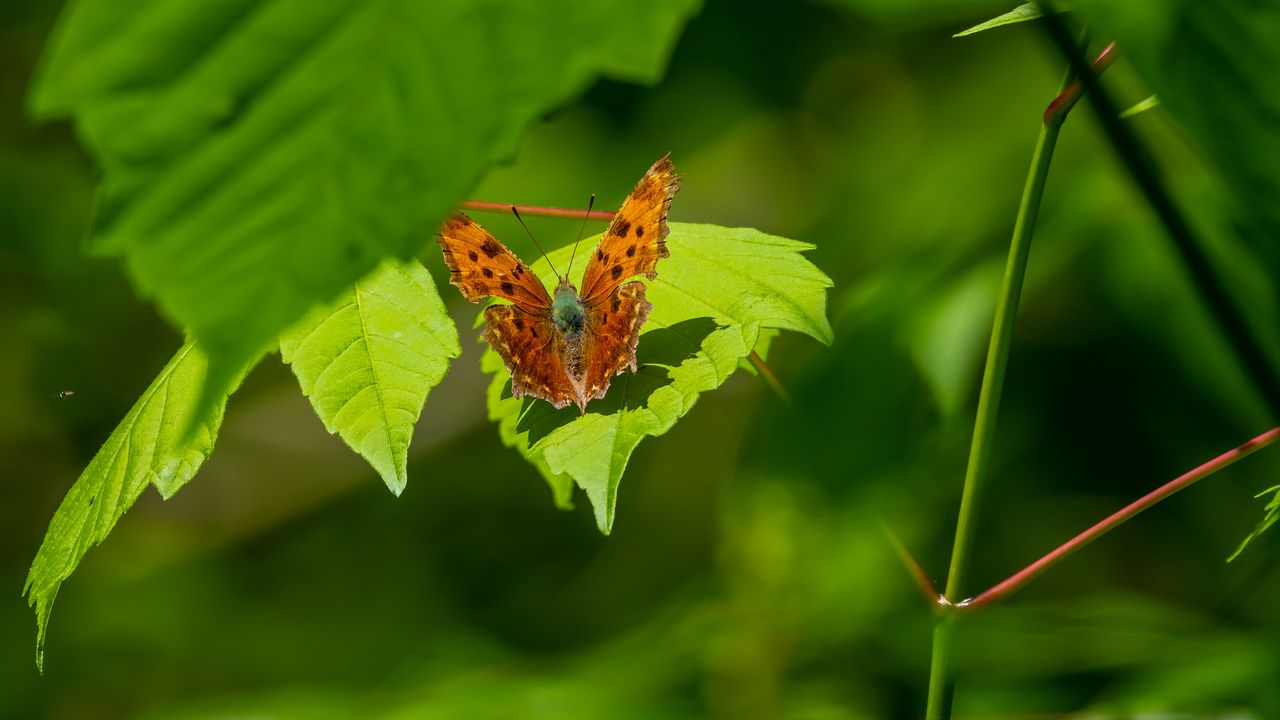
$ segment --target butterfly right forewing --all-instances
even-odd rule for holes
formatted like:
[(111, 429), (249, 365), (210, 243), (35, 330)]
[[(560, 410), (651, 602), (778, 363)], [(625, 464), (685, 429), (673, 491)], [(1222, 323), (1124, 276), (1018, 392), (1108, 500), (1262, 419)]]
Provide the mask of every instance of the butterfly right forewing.
[(475, 302), (490, 296), (508, 300), (529, 313), (549, 313), (551, 299), (542, 283), (517, 256), (478, 224), (462, 213), (454, 213), (445, 220), (436, 236), (451, 274), (450, 282), (459, 288), (466, 299)]

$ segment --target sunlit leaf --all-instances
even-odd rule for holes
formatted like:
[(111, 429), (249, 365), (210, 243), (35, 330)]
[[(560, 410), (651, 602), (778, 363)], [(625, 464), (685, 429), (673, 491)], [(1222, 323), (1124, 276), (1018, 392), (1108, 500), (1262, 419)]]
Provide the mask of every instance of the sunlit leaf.
[[(606, 533), (612, 528), (618, 486), (633, 450), (644, 437), (662, 435), (693, 407), (700, 394), (720, 386), (760, 341), (765, 328), (795, 330), (829, 344), (833, 335), (826, 316), (826, 295), (831, 281), (801, 254), (814, 246), (749, 230), (673, 223), (667, 242), (672, 256), (658, 264), (658, 278), (647, 283), (653, 310), (643, 330), (637, 352), (638, 372), (616, 375), (605, 398), (590, 403), (584, 416), (573, 406), (558, 410), (541, 400), (511, 398), (509, 376), (497, 355), (488, 349), (481, 364), (494, 375), (489, 393), (489, 416), (498, 423), (503, 441), (519, 451), (545, 475), (560, 506), (567, 505), (574, 484), (582, 488), (591, 502), (599, 528)], [(569, 248), (551, 253), (552, 265), (568, 257)]]
[(1025, 22), (1039, 18), (1043, 16), (1043, 12), (1036, 2), (1027, 2), (1008, 12), (953, 35), (953, 37), (960, 37), (969, 35), (1010, 24)]
[(54, 515), (26, 579), (24, 593), (36, 612), (38, 625), (37, 664), (42, 666), (44, 645), (52, 605), (62, 582), (67, 579), (90, 548), (102, 542), (125, 511), (129, 509), (148, 485), (154, 485), (165, 498), (171, 497), (193, 476), (211, 452), (221, 422), (226, 396), (216, 402), (213, 414), (196, 424), (194, 432), (187, 432), (198, 403), (207, 370), (207, 360), (198, 345), (188, 341), (167, 364), (106, 441), (66, 495)]
[(442, 380), (450, 360), (461, 352), (456, 327), (446, 312), (430, 274), (416, 261), (405, 263), (387, 261), (334, 304), (315, 310), (280, 338), (281, 357), (292, 367), (302, 389), (328, 430), (341, 438), (372, 465), (393, 493), (400, 494), (407, 478), (407, 453), (414, 427), (430, 390)]
[(388, 255), (407, 259), (425, 243), (432, 229), (495, 161), (510, 155), (527, 124), (603, 76), (649, 82), (658, 76), (679, 29), (698, 1), (604, 0), (563, 11), (517, 0), (416, 2), (409, 0), (195, 0), (181, 3), (87, 0), (69, 5), (32, 95), (31, 108), (42, 117), (69, 115), (104, 173), (93, 247), (124, 256), (138, 290), (155, 298), (164, 313), (200, 341), (210, 360), (209, 393), (222, 389), (245, 360), (274, 345), (278, 336), (316, 304), (331, 301)]

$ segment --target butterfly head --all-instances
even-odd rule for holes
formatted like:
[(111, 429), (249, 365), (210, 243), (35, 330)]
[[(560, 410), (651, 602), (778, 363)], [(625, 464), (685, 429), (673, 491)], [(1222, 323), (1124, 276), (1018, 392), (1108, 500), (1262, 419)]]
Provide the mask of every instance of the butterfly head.
[(562, 276), (554, 294), (552, 306), (552, 318), (557, 328), (565, 335), (578, 335), (582, 330), (585, 318), (585, 312), (580, 298), (575, 287), (569, 280), (567, 276)]

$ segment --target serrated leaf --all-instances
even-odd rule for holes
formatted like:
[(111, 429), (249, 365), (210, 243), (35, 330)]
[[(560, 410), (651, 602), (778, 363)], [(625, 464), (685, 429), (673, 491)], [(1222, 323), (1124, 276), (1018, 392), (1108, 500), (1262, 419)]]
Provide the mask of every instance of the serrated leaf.
[(373, 466), (391, 491), (399, 496), (407, 481), (407, 453), (414, 428), (429, 393), (444, 377), (450, 360), (461, 353), (457, 329), (447, 313), (430, 274), (416, 261), (405, 263), (387, 261), (335, 303), (312, 312), (279, 339), (282, 357), (291, 367), (303, 391), (328, 431), (338, 435)]
[(208, 383), (216, 389), (318, 303), (330, 302), (387, 256), (409, 258), (489, 166), (512, 153), (525, 125), (584, 89), (598, 76), (650, 82), (658, 76), (680, 27), (697, 7), (698, 1), (603, 0), (560, 12), (519, 0), (417, 2), (412, 0), (195, 0), (181, 3), (86, 0), (68, 6), (32, 94), (31, 107), (39, 116), (73, 115), (80, 136), (104, 171), (93, 247), (125, 257), (133, 281), (167, 316), (199, 340), (212, 362)]
[(1008, 12), (953, 35), (953, 37), (961, 37), (1007, 25), (1037, 19), (1043, 16), (1043, 10), (1034, 2), (1027, 2)]
[(215, 404), (212, 414), (195, 424), (195, 431), (188, 433), (207, 371), (207, 360), (197, 344), (189, 341), (176, 353), (105, 442), (59, 505), (27, 576), (23, 591), (38, 616), (37, 665), (42, 667), (44, 644), (52, 605), (62, 582), (67, 579), (90, 548), (102, 542), (117, 522), (148, 485), (154, 485), (164, 498), (169, 498), (191, 479), (212, 451), (225, 407), (226, 395)]
[[(646, 437), (662, 435), (692, 408), (700, 394), (720, 386), (759, 342), (765, 329), (795, 330), (829, 344), (833, 334), (826, 315), (826, 295), (832, 281), (801, 255), (815, 246), (746, 229), (672, 223), (667, 243), (671, 256), (658, 264), (658, 278), (647, 282), (647, 298), (654, 304), (637, 347), (638, 372), (616, 375), (605, 398), (590, 403), (582, 416), (574, 406), (556, 410), (550, 404), (531, 398), (514, 399), (510, 393), (510, 378), (497, 354), (487, 349), (481, 364), (484, 370), (494, 374), (488, 394), (489, 417), (497, 422), (503, 442), (521, 452), (546, 478), (560, 507), (566, 506), (574, 484), (586, 491), (601, 532), (611, 532), (619, 483), (633, 450)], [(551, 264), (568, 260), (569, 247), (551, 253)], [(583, 244), (589, 248), (596, 240), (586, 239)]]
[(1157, 95), (1152, 95), (1137, 103), (1120, 113), (1119, 117), (1124, 118), (1129, 118), (1159, 106), (1159, 99)]
[(1260, 498), (1268, 494), (1273, 494), (1264, 509), (1264, 517), (1247, 536), (1243, 539), (1238, 547), (1228, 559), (1228, 562), (1234, 561), (1250, 543), (1259, 537), (1280, 519), (1280, 485), (1266, 489), (1254, 497)]

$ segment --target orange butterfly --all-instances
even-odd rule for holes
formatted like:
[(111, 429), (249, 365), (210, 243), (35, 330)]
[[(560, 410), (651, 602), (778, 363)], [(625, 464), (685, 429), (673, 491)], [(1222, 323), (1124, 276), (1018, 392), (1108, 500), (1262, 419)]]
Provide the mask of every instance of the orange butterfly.
[(467, 216), (458, 212), (449, 217), (436, 235), (451, 273), (451, 281), (472, 303), (491, 296), (512, 302), (485, 308), (483, 337), (502, 358), (512, 377), (512, 396), (536, 396), (561, 409), (573, 401), (583, 413), (588, 401), (604, 397), (613, 376), (628, 368), (635, 373), (638, 334), (653, 305), (645, 299), (645, 283), (622, 281), (640, 275), (655, 279), (657, 260), (670, 256), (664, 240), (668, 234), (666, 216), (679, 181), (668, 155), (655, 162), (626, 199), (590, 257), (580, 294), (566, 275), (561, 277), (553, 296), (517, 256)]

